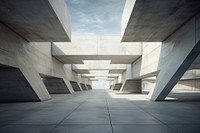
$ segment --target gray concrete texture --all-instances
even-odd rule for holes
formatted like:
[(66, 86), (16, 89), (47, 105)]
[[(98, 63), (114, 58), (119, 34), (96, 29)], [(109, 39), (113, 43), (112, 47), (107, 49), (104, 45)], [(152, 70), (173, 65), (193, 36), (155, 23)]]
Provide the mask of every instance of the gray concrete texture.
[(63, 41), (70, 41), (71, 35), (70, 23), (70, 19), (65, 0), (27, 0), (19, 0), (21, 1), (15, 0), (0, 0), (0, 6), (1, 4), (0, 13), (1, 18), (0, 16), (1, 23), (2, 23), (11, 29), (16, 33), (25, 39), (30, 42), (45, 42), (58, 41), (56, 42)]
[(147, 1), (145, 0), (126, 0), (126, 4), (124, 10), (124, 12), (122, 18), (122, 42), (161, 42), (163, 41), (181, 26), (189, 19), (195, 15), (199, 10), (200, 6), (200, 1), (196, 0), (186, 1), (178, 0), (174, 0), (172, 5), (171, 0), (162, 0), (164, 1), (156, 0)]

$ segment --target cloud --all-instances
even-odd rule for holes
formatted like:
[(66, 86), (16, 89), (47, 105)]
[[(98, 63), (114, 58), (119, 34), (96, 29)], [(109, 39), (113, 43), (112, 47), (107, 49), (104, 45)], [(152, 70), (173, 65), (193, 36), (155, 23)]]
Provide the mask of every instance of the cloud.
[(69, 7), (72, 20), (72, 35), (120, 35), (120, 31), (121, 17), (123, 10), (124, 5), (124, 1), (122, 0), (73, 0), (67, 0), (67, 3)]

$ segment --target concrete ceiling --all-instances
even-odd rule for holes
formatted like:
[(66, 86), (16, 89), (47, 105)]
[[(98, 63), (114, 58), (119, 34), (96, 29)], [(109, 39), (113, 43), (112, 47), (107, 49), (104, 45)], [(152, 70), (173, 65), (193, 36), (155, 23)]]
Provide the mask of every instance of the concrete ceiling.
[(200, 0), (135, 0), (127, 0), (122, 18), (122, 42), (161, 42), (165, 39), (182, 25), (190, 18), (199, 11), (200, 7)]
[(0, 0), (0, 21), (15, 32), (26, 40), (30, 42), (48, 42), (59, 41), (57, 42), (64, 41), (70, 41), (71, 35), (70, 23), (70, 19), (65, 1), (66, 0), (58, 0), (60, 1), (54, 0)]

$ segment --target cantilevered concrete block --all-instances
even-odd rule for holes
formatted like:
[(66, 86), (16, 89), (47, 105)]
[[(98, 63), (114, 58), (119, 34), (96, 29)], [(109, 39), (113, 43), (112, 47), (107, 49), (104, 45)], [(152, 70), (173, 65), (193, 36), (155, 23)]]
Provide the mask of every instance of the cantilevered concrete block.
[(178, 28), (182, 25), (195, 14), (199, 11), (200, 5), (200, 1), (196, 0), (185, 1), (183, 0), (173, 0), (173, 5), (171, 0), (126, 0), (126, 2), (124, 10), (122, 17), (122, 42), (161, 42), (163, 41)]
[(84, 83), (80, 83), (81, 87), (83, 91), (88, 90), (85, 84)]
[(41, 101), (40, 99), (34, 91), (33, 89), (20, 70), (20, 69), (4, 65), (0, 65), (0, 102), (22, 102), (37, 101)]
[(170, 54), (160, 63), (160, 67), (161, 69), (157, 77), (155, 86), (151, 91), (149, 94), (149, 98), (152, 100), (160, 101), (158, 100), (164, 100), (165, 98), (170, 92), (190, 66), (198, 56), (200, 53), (200, 42), (198, 37), (196, 36), (198, 32), (197, 25), (199, 25), (195, 22), (198, 22), (195, 17), (188, 22), (173, 34), (167, 39), (164, 41), (162, 46), (164, 50), (166, 46), (171, 46), (172, 50)]
[(51, 78), (47, 77), (49, 78), (42, 78), (43, 81), (47, 89), (50, 94), (69, 94), (70, 92), (67, 86), (62, 78), (57, 78), (49, 77)]
[(120, 90), (122, 86), (122, 83), (116, 83), (114, 86), (113, 90)]
[(124, 84), (122, 86), (120, 90), (121, 93), (141, 93), (142, 92), (141, 81), (140, 79), (136, 80), (126, 80)]
[(82, 90), (79, 85), (76, 81), (70, 81), (72, 87), (74, 91), (82, 91)]
[(0, 13), (0, 19), (1, 23), (2, 23), (11, 29), (16, 33), (26, 40), (30, 42), (49, 42), (70, 41), (71, 35), (70, 23), (70, 19), (65, 0), (0, 0), (0, 6), (1, 4)]

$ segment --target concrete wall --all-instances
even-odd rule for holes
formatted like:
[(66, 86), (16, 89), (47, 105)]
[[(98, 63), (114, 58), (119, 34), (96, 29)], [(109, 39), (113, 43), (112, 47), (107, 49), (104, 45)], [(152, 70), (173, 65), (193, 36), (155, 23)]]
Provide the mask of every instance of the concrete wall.
[(0, 40), (1, 38), (0, 47), (0, 64), (2, 64), (14, 67), (19, 68), (22, 73), (32, 88), (41, 101), (45, 100), (50, 99), (50, 96), (48, 92), (41, 79), (39, 74), (43, 74), (55, 77), (62, 78), (67, 86), (67, 89), (68, 87), (70, 93), (74, 92), (69, 81), (70, 79), (77, 80), (78, 76), (76, 76), (76, 73), (72, 72), (70, 67), (66, 66), (65, 66), (60, 62), (58, 60), (51, 56), (51, 43), (28, 43), (5, 26), (1, 24), (0, 25)]

